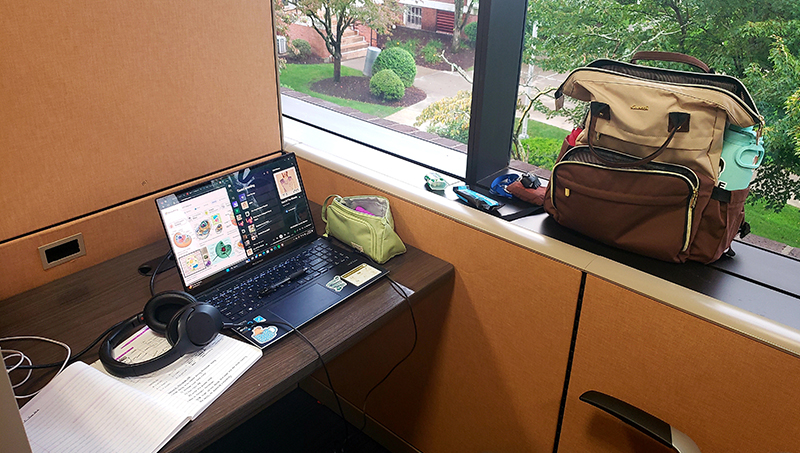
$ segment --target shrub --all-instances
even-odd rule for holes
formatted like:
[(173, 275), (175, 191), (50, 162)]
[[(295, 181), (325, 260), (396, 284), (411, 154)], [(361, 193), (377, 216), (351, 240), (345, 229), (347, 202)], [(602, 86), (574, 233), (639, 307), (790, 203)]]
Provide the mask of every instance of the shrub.
[(400, 79), (405, 87), (409, 87), (413, 84), (416, 74), (416, 66), (414, 58), (408, 51), (398, 47), (391, 47), (381, 51), (373, 65), (373, 75), (381, 71), (387, 69), (391, 69)]
[(467, 40), (472, 47), (474, 47), (476, 42), (477, 34), (477, 22), (471, 22), (464, 27), (463, 31), (467, 38)]
[(552, 170), (564, 139), (558, 139), (538, 137), (531, 137), (520, 141), (526, 153), (528, 163), (547, 170)]
[(469, 137), (469, 124), (471, 104), (472, 97), (470, 92), (464, 91), (459, 91), (455, 96), (437, 101), (426, 107), (417, 118), (414, 124), (415, 128), (427, 123), (426, 131), (442, 137), (447, 138), (466, 144)]
[(296, 39), (291, 42), (294, 49), (294, 53), (295, 57), (300, 58), (304, 58), (310, 56), (312, 53), (312, 48), (308, 41), (301, 39)]
[(441, 55), (441, 50), (443, 49), (443, 45), (441, 41), (437, 40), (431, 40), (421, 49), (421, 53), (423, 58), (426, 62), (431, 64), (436, 63), (442, 61)]
[(385, 48), (391, 48), (398, 47), (403, 49), (409, 52), (412, 56), (416, 57), (419, 46), (419, 39), (411, 39), (407, 41), (394, 41), (390, 40), (385, 44)]
[(388, 101), (392, 101), (400, 99), (405, 95), (405, 87), (402, 81), (392, 69), (384, 69), (374, 74), (370, 80), (370, 91), (373, 95)]

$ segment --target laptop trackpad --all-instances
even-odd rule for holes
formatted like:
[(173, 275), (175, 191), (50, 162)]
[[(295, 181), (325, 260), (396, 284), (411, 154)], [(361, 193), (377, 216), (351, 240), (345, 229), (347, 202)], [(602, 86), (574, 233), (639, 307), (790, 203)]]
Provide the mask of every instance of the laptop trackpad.
[(322, 285), (316, 284), (293, 294), (268, 309), (296, 327), (301, 325), (328, 309), (337, 302), (340, 298), (339, 294), (334, 293)]

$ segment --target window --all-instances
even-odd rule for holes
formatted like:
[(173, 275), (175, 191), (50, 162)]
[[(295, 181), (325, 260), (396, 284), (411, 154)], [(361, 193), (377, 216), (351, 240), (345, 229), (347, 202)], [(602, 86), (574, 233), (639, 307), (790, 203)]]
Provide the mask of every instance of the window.
[[(576, 0), (500, 1), (482, 0), (480, 4), (472, 87), (472, 100), (466, 161), (452, 158), (453, 146), (439, 146), (436, 138), (426, 138), (430, 149), (387, 141), (380, 133), (369, 133), (366, 127), (342, 126), (330, 119), (320, 126), (341, 135), (450, 175), (463, 178), (469, 183), (487, 187), (496, 174), (504, 172), (511, 161), (511, 135), (521, 111), (516, 106), (537, 90), (523, 83), (535, 79), (540, 90), (557, 87), (569, 71), (596, 58), (609, 57), (623, 60), (630, 57), (630, 53), (615, 50), (653, 44), (650, 50), (684, 51), (710, 59), (713, 67), (744, 80), (758, 102), (758, 92), (770, 93), (769, 87), (781, 87), (782, 99), (763, 99), (772, 103), (759, 106), (763, 115), (786, 123), (781, 125), (786, 144), (792, 136), (790, 124), (800, 125), (800, 102), (786, 102), (799, 96), (800, 75), (789, 68), (797, 68), (800, 11), (777, 2), (766, 8), (750, 8), (756, 1), (747, 0), (724, 18), (726, 9), (709, 0), (685, 4), (677, 0), (673, 2), (691, 13), (692, 20), (682, 26), (676, 15), (672, 20), (673, 28), (657, 28), (667, 23), (660, 20), (648, 21), (647, 14), (652, 12), (662, 18), (667, 11), (656, 10), (655, 0), (633, 2), (601, 1), (597, 8), (587, 9), (585, 3)], [(540, 112), (522, 133), (534, 138), (541, 138), (541, 123), (557, 128), (549, 131), (551, 142), (561, 144), (561, 138), (574, 124), (574, 117), (547, 117)], [(725, 46), (719, 44), (730, 24), (729, 18), (744, 28), (737, 34), (728, 34)], [(591, 28), (598, 24), (612, 26), (612, 19), (626, 25), (613, 33), (611, 28), (593, 32)], [(799, 244), (772, 250), (797, 257), (800, 253)], [(797, 177), (789, 177), (780, 189), (796, 190)], [(792, 175), (800, 174), (800, 164), (790, 162), (785, 168)], [(546, 105), (552, 103), (552, 93), (539, 97)], [(294, 116), (304, 122), (311, 121), (303, 112)], [(755, 209), (748, 206), (748, 220), (752, 220)], [(424, 133), (431, 130), (425, 124), (416, 128)], [(294, 105), (284, 104), (284, 112), (289, 114)], [(638, 42), (632, 45), (626, 41), (636, 35)], [(714, 35), (703, 35), (703, 30), (712, 30)], [(537, 166), (547, 167), (547, 163), (533, 162)], [(754, 225), (753, 235), (762, 235)], [(775, 80), (769, 79), (777, 73), (782, 77)], [(614, 14), (607, 16), (608, 8), (614, 9)], [(784, 61), (777, 61), (776, 56), (784, 55)], [(798, 231), (796, 220), (791, 229)], [(383, 122), (371, 120), (372, 126)], [(681, 38), (685, 26), (688, 32)]]
[[(286, 10), (276, 16), (283, 23), (290, 42), (296, 48), (310, 48), (311, 56), (287, 55), (280, 75), (281, 85), (295, 91), (284, 91), (283, 114), (304, 123), (313, 123), (324, 129), (353, 139), (457, 178), (464, 178), (466, 174), (466, 159), (472, 87), (472, 69), (475, 64), (475, 35), (460, 31), (457, 36), (436, 33), (435, 10), (427, 5), (441, 6), (440, 2), (422, 2), (421, 6), (404, 5), (400, 15), (392, 15), (402, 21), (384, 31), (368, 27), (381, 21), (369, 22), (366, 11), (357, 15), (364, 21), (356, 24), (357, 36), (349, 31), (343, 35), (340, 81), (333, 83), (335, 65), (323, 62), (331, 58), (318, 31), (308, 26), (317, 22), (309, 19), (309, 11)], [(396, 46), (407, 51), (414, 57), (417, 75), (425, 74), (413, 81), (413, 85), (404, 87), (404, 95), (399, 101), (376, 103), (374, 96), (367, 102), (356, 100), (359, 94), (370, 97), (369, 82), (373, 71), (369, 65), (381, 57), (367, 46), (377, 47), (383, 51)], [(425, 139), (425, 143), (407, 146), (404, 140), (389, 140), (374, 131), (378, 123)], [(474, 28), (478, 12), (477, 3), (470, 9), (467, 1), (457, 19), (462, 28)], [(422, 112), (437, 101), (441, 101), (448, 114), (422, 120)], [(307, 103), (332, 107), (326, 113), (303, 105)], [(354, 109), (359, 111), (346, 120), (341, 118), (341, 111)], [(353, 116), (363, 119), (369, 124), (350, 125)], [(453, 102), (460, 92), (466, 93), (466, 102)], [(430, 15), (429, 29), (424, 29), (423, 18)], [(465, 69), (465, 77), (460, 76), (456, 67)], [(450, 12), (452, 33), (454, 13)], [(330, 34), (319, 25), (323, 35)], [(353, 1), (353, 8), (358, 8), (359, 2)], [(304, 39), (310, 46), (302, 45)]]
[(404, 18), (404, 23), (407, 27), (419, 29), (422, 25), (422, 8), (415, 6), (406, 6)]
[[(800, 231), (800, 203), (791, 197), (800, 198), (800, 127), (800, 34), (800, 10), (795, 2), (779, 0), (765, 3), (752, 0), (730, 3), (720, 3), (714, 0), (647, 0), (631, 1), (599, 0), (590, 7), (578, 0), (537, 0), (528, 2), (527, 20), (521, 81), (531, 80), (530, 87), (521, 88), (521, 99), (527, 101), (525, 94), (557, 87), (570, 71), (595, 59), (606, 58), (627, 61), (638, 51), (662, 51), (684, 53), (700, 59), (718, 72), (737, 77), (748, 88), (768, 126), (764, 136), (765, 161), (756, 173), (746, 211), (753, 230), (751, 238), (770, 249), (800, 258), (800, 233), (788, 233), (787, 225), (795, 232)], [(562, 140), (558, 137), (581, 120), (582, 107), (568, 115), (547, 118), (540, 112), (531, 124), (540, 136), (527, 142), (532, 145), (519, 157), (536, 166), (551, 167)], [(691, 70), (690, 66), (643, 61), (639, 63), (660, 65), (674, 69)], [(545, 140), (549, 141), (550, 153), (542, 153), (538, 150)], [(541, 96), (552, 107), (552, 94)], [(542, 131), (552, 130), (551, 126), (560, 127), (545, 137)]]

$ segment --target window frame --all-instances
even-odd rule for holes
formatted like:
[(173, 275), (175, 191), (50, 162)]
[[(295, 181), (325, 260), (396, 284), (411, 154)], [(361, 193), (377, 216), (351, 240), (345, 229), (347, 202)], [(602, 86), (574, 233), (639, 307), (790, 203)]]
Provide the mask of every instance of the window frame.
[(422, 8), (419, 6), (407, 5), (404, 14), (404, 26), (411, 28), (417, 29), (421, 29), (422, 25)]
[(467, 184), (488, 188), (495, 175), (502, 174), (507, 170), (510, 160), (512, 136), (522, 58), (522, 50), (525, 26), (527, 0), (483, 0), (479, 6), (473, 87), (473, 98), (471, 110), (466, 180)]

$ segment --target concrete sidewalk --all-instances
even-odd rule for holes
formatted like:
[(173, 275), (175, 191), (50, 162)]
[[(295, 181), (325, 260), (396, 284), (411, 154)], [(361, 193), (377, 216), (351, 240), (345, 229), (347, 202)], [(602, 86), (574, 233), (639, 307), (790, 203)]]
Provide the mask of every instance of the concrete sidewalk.
[[(472, 91), (471, 83), (467, 81), (456, 71), (440, 71), (418, 66), (414, 86), (427, 94), (426, 99), (403, 109), (385, 118), (401, 124), (412, 126), (424, 108), (441, 99), (454, 96), (460, 91)], [(544, 89), (549, 86), (558, 86), (565, 76), (551, 72), (545, 72), (540, 70), (537, 74), (535, 70), (532, 78), (532, 85), (540, 89)], [(531, 119), (568, 130), (572, 128), (570, 124), (562, 118), (547, 119), (542, 113), (532, 112)], [(363, 71), (365, 62), (365, 57), (342, 61), (342, 65)], [(467, 73), (470, 78), (474, 77), (471, 70)], [(527, 72), (526, 66), (523, 73)]]

